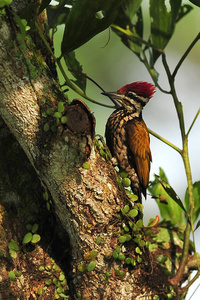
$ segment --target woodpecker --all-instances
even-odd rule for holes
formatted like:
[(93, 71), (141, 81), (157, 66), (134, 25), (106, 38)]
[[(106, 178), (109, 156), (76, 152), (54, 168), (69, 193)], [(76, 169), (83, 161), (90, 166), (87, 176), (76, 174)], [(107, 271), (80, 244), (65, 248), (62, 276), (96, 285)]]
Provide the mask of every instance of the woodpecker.
[(141, 202), (141, 193), (146, 197), (146, 191), (149, 181), (150, 164), (152, 160), (150, 148), (150, 140), (148, 130), (146, 125), (142, 118), (142, 110), (152, 96), (155, 92), (155, 86), (149, 83), (138, 81), (126, 85), (117, 90), (117, 92), (105, 92), (101, 94), (108, 96), (122, 105), (112, 113), (107, 121), (105, 135), (107, 145), (113, 157), (113, 161), (122, 169), (126, 171), (131, 181), (131, 188), (134, 194), (138, 195), (138, 201)]

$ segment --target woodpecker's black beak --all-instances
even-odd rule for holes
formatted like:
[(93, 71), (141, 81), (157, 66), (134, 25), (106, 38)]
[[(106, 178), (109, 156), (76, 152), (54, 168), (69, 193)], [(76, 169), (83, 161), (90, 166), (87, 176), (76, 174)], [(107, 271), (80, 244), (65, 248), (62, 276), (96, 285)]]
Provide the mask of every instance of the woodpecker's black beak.
[(117, 98), (121, 98), (121, 95), (117, 92), (102, 92), (103, 95), (110, 97), (117, 100)]
[(109, 97), (116, 106), (117, 107), (121, 106), (118, 104), (122, 102), (122, 95), (120, 93), (116, 92), (103, 92), (102, 94)]

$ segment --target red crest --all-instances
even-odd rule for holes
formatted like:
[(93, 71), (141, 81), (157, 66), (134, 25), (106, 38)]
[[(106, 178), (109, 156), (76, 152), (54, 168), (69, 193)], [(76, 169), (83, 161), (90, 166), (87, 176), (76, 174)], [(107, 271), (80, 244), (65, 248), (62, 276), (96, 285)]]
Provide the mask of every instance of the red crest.
[(139, 81), (135, 82), (132, 82), (134, 83), (127, 84), (119, 89), (118, 90), (119, 93), (121, 94), (125, 94), (129, 91), (135, 92), (137, 94), (143, 97), (148, 98), (150, 99), (153, 95), (155, 92), (155, 86), (153, 84), (146, 82)]

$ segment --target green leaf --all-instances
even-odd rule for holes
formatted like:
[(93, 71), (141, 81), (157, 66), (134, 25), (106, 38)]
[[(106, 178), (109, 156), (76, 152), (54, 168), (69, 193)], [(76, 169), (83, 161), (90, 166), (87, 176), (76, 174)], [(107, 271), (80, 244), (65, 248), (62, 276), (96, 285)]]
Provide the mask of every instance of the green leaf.
[(59, 270), (59, 266), (56, 264), (53, 265), (53, 270), (58, 271)]
[(130, 241), (132, 237), (131, 236), (130, 234), (126, 234), (125, 237), (126, 237), (126, 241)]
[(29, 243), (31, 241), (33, 236), (31, 232), (28, 232), (24, 237), (22, 243), (25, 244)]
[(59, 277), (59, 281), (63, 281), (65, 279), (65, 275), (62, 273), (60, 273)]
[(50, 211), (50, 203), (48, 202), (47, 201), (46, 206), (48, 211)]
[(34, 243), (38, 243), (40, 241), (41, 237), (39, 234), (34, 234), (32, 237), (31, 242)]
[(45, 123), (43, 128), (45, 132), (49, 131), (50, 128), (49, 123)]
[(140, 248), (138, 246), (137, 248), (136, 246), (135, 251), (137, 254), (142, 254), (142, 252)]
[(170, 230), (168, 226), (167, 228), (160, 228), (159, 232), (153, 237), (153, 240), (158, 244), (164, 243), (165, 245), (168, 244), (172, 243), (182, 249), (183, 245), (183, 241), (182, 240), (177, 232), (177, 230)]
[(17, 258), (17, 254), (16, 250), (10, 249), (9, 252), (11, 257), (15, 259)]
[(66, 116), (62, 116), (61, 118), (61, 122), (62, 124), (66, 124), (67, 122), (67, 117)]
[(119, 242), (122, 243), (126, 242), (126, 236), (119, 236)]
[(159, 170), (159, 177), (163, 179), (162, 180), (166, 182), (166, 183), (170, 183), (168, 181), (168, 179), (163, 169), (160, 167)]
[(124, 214), (128, 213), (128, 212), (130, 209), (129, 205), (125, 205), (123, 209), (121, 209), (122, 213)]
[(49, 284), (50, 286), (52, 282), (51, 279), (47, 279), (46, 281), (45, 279), (45, 284), (49, 286)]
[(85, 254), (84, 259), (88, 261), (90, 261), (94, 259), (95, 259), (98, 254), (98, 251), (94, 250), (91, 251)]
[(135, 218), (138, 214), (138, 210), (137, 209), (134, 209), (130, 210), (128, 214), (131, 218)]
[(184, 208), (183, 204), (181, 200), (172, 187), (167, 183), (161, 179), (160, 178), (161, 185), (162, 185), (164, 189), (167, 193), (179, 206), (183, 211), (185, 211), (186, 214), (185, 206)]
[(13, 250), (17, 250), (15, 251), (19, 250), (19, 247), (17, 243), (12, 239), (11, 240), (8, 245), (8, 247), (11, 251), (11, 248)]
[(58, 107), (57, 110), (58, 108), (58, 112), (62, 113), (64, 110), (64, 102), (60, 101), (59, 103), (58, 101)]
[(137, 221), (135, 225), (135, 226), (137, 229), (138, 231), (142, 226), (143, 228), (143, 219), (142, 221), (141, 219)]
[(113, 258), (117, 259), (118, 258), (118, 254), (116, 250), (112, 252), (114, 253), (112, 254), (113, 256)]
[(127, 0), (123, 2), (122, 5), (125, 15), (128, 17), (131, 22), (132, 22), (134, 17), (141, 5), (142, 1), (142, 0)]
[(12, 1), (13, 0), (1, 0), (0, 3), (0, 8), (2, 8), (7, 5), (7, 6), (11, 5)]
[(49, 116), (53, 114), (54, 110), (51, 106), (50, 109), (49, 107), (46, 111), (46, 114), (49, 115)]
[(123, 226), (123, 228), (125, 232), (129, 232), (129, 227), (125, 226)]
[(58, 119), (60, 119), (62, 116), (61, 112), (58, 111), (54, 113), (54, 117)]
[(130, 264), (131, 262), (131, 258), (129, 256), (128, 258), (126, 258), (125, 262), (127, 263), (125, 264)]
[(69, 1), (59, 1), (61, 2), (57, 5), (50, 5), (47, 7), (48, 21), (48, 27), (51, 28), (56, 28), (57, 26), (58, 25), (65, 24), (69, 13), (70, 12), (70, 8), (69, 7), (65, 7), (66, 4), (70, 4)]
[(141, 8), (140, 6), (142, 1), (140, 0), (127, 0), (122, 3), (122, 4), (119, 10), (117, 17), (114, 22), (114, 25), (112, 26), (112, 30), (120, 37), (122, 42), (132, 51), (138, 56), (140, 56), (140, 53), (142, 49), (142, 45), (139, 38), (143, 38), (143, 20)]
[(134, 194), (130, 193), (132, 194), (128, 194), (128, 199), (129, 197), (130, 201), (134, 202), (138, 200), (138, 196)]
[(35, 233), (38, 229), (39, 228), (38, 224), (35, 223), (32, 227), (31, 231), (33, 232), (31, 233)]
[(125, 255), (123, 253), (119, 253), (118, 258), (120, 260), (125, 260)]
[[(35, 22), (37, 18), (38, 8), (40, 4), (35, 1), (31, 3), (30, 3), (21, 11), (20, 16), (21, 19), (25, 19), (26, 20), (28, 25), (33, 29), (35, 29)], [(44, 2), (43, 0), (42, 2)]]
[(133, 228), (133, 224), (134, 226), (133, 222), (129, 221), (128, 221), (130, 228)]
[(129, 187), (131, 184), (131, 180), (128, 178), (123, 178), (122, 180), (123, 184), (125, 187)]
[[(96, 1), (86, 0), (78, 0), (73, 3), (73, 6), (67, 18), (62, 44), (61, 49), (62, 47), (62, 53), (63, 55), (72, 51), (84, 44), (94, 36), (109, 27), (113, 22), (115, 18), (117, 13), (117, 8), (121, 5), (122, 0), (109, 0), (111, 1), (103, 0)], [(102, 19), (98, 19), (95, 14), (99, 12), (102, 12), (104, 16)]]
[[(193, 184), (194, 206), (194, 211), (192, 219), (193, 219), (193, 223), (195, 223), (200, 214), (200, 181), (198, 181)], [(184, 201), (187, 212), (189, 208), (189, 200), (188, 193), (188, 189), (186, 189)]]
[(131, 259), (131, 263), (134, 267), (136, 264), (136, 262), (134, 258)]
[(128, 172), (124, 171), (125, 170), (120, 170), (119, 175), (123, 178), (127, 178), (128, 176)]
[(156, 261), (162, 264), (166, 262), (165, 261), (167, 260), (167, 257), (162, 254), (161, 254), (157, 256)]
[(101, 237), (97, 237), (96, 240), (96, 242), (99, 246), (101, 244), (102, 240), (102, 238)]
[(23, 23), (21, 18), (16, 14), (13, 12), (18, 28), (19, 27), (21, 34), (22, 39), (24, 40), (25, 38), (26, 32), (26, 28)]
[[(166, 6), (165, 0), (150, 0), (150, 6), (151, 28), (151, 35), (150, 39), (152, 44), (158, 49), (162, 50), (165, 48), (171, 37), (175, 28), (176, 21), (181, 5), (181, 0), (175, 0), (177, 1), (171, 0), (169, 1), (170, 7)], [(153, 66), (156, 61), (159, 56), (160, 56), (160, 52), (154, 49), (153, 50)]]
[(90, 169), (90, 163), (88, 162), (84, 162), (82, 165), (83, 168), (86, 169)]
[(85, 263), (82, 263), (78, 265), (78, 270), (81, 272), (85, 272), (86, 271), (86, 267)]
[(93, 271), (96, 265), (96, 261), (92, 261), (88, 264), (87, 269), (88, 273), (89, 272)]
[(115, 250), (118, 254), (121, 252), (121, 247), (119, 246), (117, 246)]
[(27, 231), (31, 231), (32, 227), (32, 225), (31, 224), (27, 224), (26, 227)]
[[(160, 168), (159, 172), (159, 176), (155, 174), (155, 179), (150, 185), (149, 189), (150, 193), (154, 196), (158, 205), (162, 218), (166, 220), (169, 220), (172, 224), (180, 226), (184, 226), (185, 222), (184, 215), (185, 209), (182, 202), (173, 189), (169, 184), (166, 176), (163, 170)], [(164, 198), (167, 200), (163, 202), (158, 199)]]
[(69, 299), (69, 296), (62, 293), (59, 293), (59, 295), (60, 297)]
[[(48, 193), (45, 189), (45, 192), (43, 193), (43, 197), (47, 202), (49, 198), (49, 197)], [(32, 230), (30, 229), (26, 228), (28, 229), (26, 230)], [(32, 228), (32, 227), (31, 226), (31, 228)]]
[(14, 271), (10, 271), (8, 274), (9, 277), (11, 281), (16, 281), (16, 277)]
[(146, 244), (147, 243), (143, 240), (140, 240), (138, 243), (139, 247), (143, 248)]
[(75, 52), (73, 50), (72, 52), (64, 54), (64, 56), (65, 62), (69, 70), (76, 79), (77, 80), (72, 80), (85, 94), (86, 88), (86, 77), (82, 75), (83, 70), (82, 67), (79, 62), (76, 58), (75, 56)]
[(59, 294), (63, 292), (63, 288), (61, 286), (56, 289), (56, 290)]
[(115, 269), (115, 275), (118, 276), (120, 275), (120, 270), (119, 269)]
[(63, 286), (67, 285), (67, 281), (66, 278), (62, 281), (61, 282), (62, 287)]
[(42, 293), (42, 288), (40, 286), (37, 291), (37, 294), (40, 296)]

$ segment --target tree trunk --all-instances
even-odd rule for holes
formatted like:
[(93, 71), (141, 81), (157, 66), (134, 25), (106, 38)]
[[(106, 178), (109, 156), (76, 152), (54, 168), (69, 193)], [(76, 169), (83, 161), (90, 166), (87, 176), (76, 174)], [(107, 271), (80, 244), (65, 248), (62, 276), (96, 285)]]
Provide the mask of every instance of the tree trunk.
[[(5, 184), (9, 184), (9, 188), (4, 187), (4, 195), (2, 195), (2, 209), (11, 215), (11, 206), (16, 208), (17, 221), (12, 212), (13, 224), (20, 227), (18, 234), (10, 227), (3, 249), (3, 258), (8, 257), (6, 245), (11, 238), (19, 240), (23, 237), (25, 224), (33, 220), (34, 214), (48, 224), (53, 222), (45, 219), (47, 215), (54, 219), (52, 227), (48, 225), (41, 230), (41, 246), (36, 245), (35, 251), (43, 252), (44, 256), (49, 254), (42, 241), (46, 239), (50, 242), (46, 236), (50, 230), (55, 230), (56, 240), (59, 244), (52, 246), (51, 250), (54, 255), (56, 262), (60, 262), (66, 274), (71, 298), (92, 299), (153, 299), (153, 295), (160, 294), (165, 299), (165, 291), (166, 277), (162, 269), (154, 260), (149, 252), (145, 247), (140, 255), (135, 253), (136, 244), (132, 241), (123, 244), (119, 244), (119, 236), (123, 234), (123, 225), (125, 221), (120, 218), (120, 210), (128, 202), (125, 192), (119, 190), (116, 178), (116, 172), (111, 163), (103, 158), (93, 145), (94, 135), (93, 131), (94, 120), (89, 110), (81, 101), (77, 100), (68, 105), (52, 73), (41, 54), (44, 49), (38, 49), (30, 35), (23, 38), (12, 12), (19, 13), (26, 1), (15, 2), (2, 17), (0, 28), (0, 114), (4, 121), (2, 126), (1, 137), (6, 132), (5, 138), (2, 143), (13, 134), (12, 140), (4, 149), (12, 156), (12, 163), (7, 171), (9, 177), (15, 168), (24, 169), (26, 176), (30, 176), (29, 185), (37, 186), (37, 191), (33, 189), (26, 190), (30, 195), (29, 200), (34, 202), (43, 208), (39, 210), (31, 207), (29, 211), (23, 209), (23, 214), (20, 215), (23, 205), (22, 193), (17, 193), (12, 180), (1, 180)], [(56, 112), (59, 100), (65, 102), (65, 110), (62, 115), (67, 115), (68, 119), (67, 124), (55, 123), (56, 118), (45, 113), (49, 108)], [(22, 282), (21, 299), (36, 299), (37, 289), (31, 285), (31, 277)], [(117, 249), (120, 254), (139, 260), (135, 267), (131, 267), (122, 259), (115, 259), (112, 252)], [(18, 145), (19, 156), (14, 155), (11, 150), (16, 151), (16, 139), (20, 145), (33, 168), (29, 166)], [(19, 268), (23, 275), (23, 269), (18, 261), (10, 258), (9, 262), (15, 270)], [(12, 191), (14, 199), (10, 207), (5, 199), (10, 196)], [(14, 281), (8, 287), (13, 292), (18, 291)], [(2, 170), (8, 167), (9, 157), (7, 162), (1, 163)], [(7, 219), (7, 227), (11, 226), (11, 220)], [(42, 299), (55, 299), (51, 296)], [(48, 211), (44, 208), (48, 202)], [(25, 259), (19, 254), (20, 259), (24, 260), (25, 265)], [(29, 295), (26, 288), (29, 284)], [(63, 263), (62, 256), (67, 260)], [(27, 212), (27, 218), (23, 219)], [(66, 246), (69, 240), (70, 246)], [(42, 188), (44, 195), (42, 199)], [(20, 201), (16, 204), (18, 197)]]

